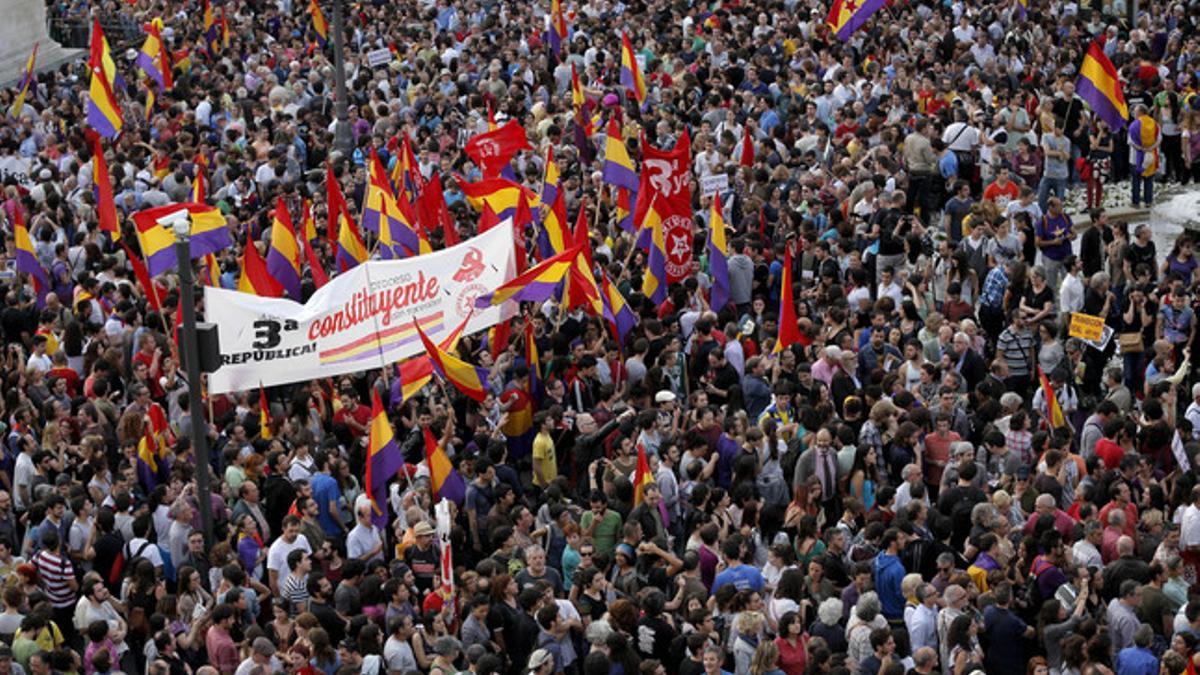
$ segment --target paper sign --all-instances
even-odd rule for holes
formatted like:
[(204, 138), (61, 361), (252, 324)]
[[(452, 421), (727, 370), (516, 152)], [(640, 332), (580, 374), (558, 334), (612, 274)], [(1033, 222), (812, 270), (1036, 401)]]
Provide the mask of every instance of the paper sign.
[(1096, 316), (1079, 313), (1072, 313), (1069, 328), (1069, 336), (1091, 341), (1098, 341), (1102, 339), (1104, 324), (1103, 318)]
[(391, 51), (387, 48), (380, 48), (366, 53), (368, 65), (371, 68), (386, 64), (392, 60), (392, 56)]
[(1086, 344), (1100, 351), (1104, 351), (1108, 345), (1116, 331), (1111, 327), (1105, 324), (1100, 340), (1081, 340)]
[(711, 196), (719, 192), (725, 192), (728, 188), (728, 176), (724, 173), (717, 173), (701, 178), (700, 183), (702, 192), (702, 196)]

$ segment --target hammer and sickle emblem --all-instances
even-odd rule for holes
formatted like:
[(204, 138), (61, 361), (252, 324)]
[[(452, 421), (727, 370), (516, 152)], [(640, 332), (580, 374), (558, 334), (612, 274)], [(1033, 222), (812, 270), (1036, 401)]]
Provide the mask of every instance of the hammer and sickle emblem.
[(476, 247), (471, 247), (464, 257), (459, 269), (455, 274), (453, 279), (461, 283), (469, 282), (478, 278), (483, 271), (485, 266), (482, 258), (482, 254)]

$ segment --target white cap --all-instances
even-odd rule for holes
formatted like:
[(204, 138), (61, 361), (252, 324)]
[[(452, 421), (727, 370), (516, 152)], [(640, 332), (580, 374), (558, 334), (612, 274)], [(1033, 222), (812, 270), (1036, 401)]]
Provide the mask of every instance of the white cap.
[(677, 397), (674, 393), (668, 390), (662, 390), (656, 393), (655, 398), (655, 403), (662, 403), (675, 401)]

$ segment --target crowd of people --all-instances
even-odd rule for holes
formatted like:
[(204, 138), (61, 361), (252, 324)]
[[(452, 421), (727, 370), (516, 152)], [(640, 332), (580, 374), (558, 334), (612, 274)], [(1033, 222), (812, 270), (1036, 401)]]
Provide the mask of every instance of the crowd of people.
[[(99, 228), (91, 146), (83, 135), (89, 68), (82, 61), (38, 74), (18, 115), (0, 120), (0, 217), (4, 221), (0, 494), (0, 675), (299, 675), (518, 674), (616, 675), (1189, 674), (1200, 669), (1200, 517), (1200, 386), (1191, 365), (1200, 300), (1194, 239), (1185, 234), (1158, 252), (1151, 225), (1109, 222), (1104, 195), (1130, 182), (1134, 204), (1152, 204), (1154, 184), (1200, 180), (1197, 7), (1181, 3), (1103, 3), (1070, 0), (889, 2), (845, 43), (832, 35), (824, 2), (562, 2), (568, 34), (556, 53), (546, 35), (552, 4), (461, 0), (346, 5), (350, 150), (334, 148), (333, 45), (317, 41), (310, 4), (290, 0), (213, 3), (223, 34), (214, 41), (204, 25), (207, 2), (55, 3), (54, 13), (134, 26), (161, 17), (175, 82), (148, 102), (135, 47), (114, 46), (125, 130), (104, 146), (122, 226), (136, 257), (131, 213), (191, 198), (199, 172), (239, 243), (217, 254), (222, 286), (236, 287), (244, 242), (270, 242), (271, 212), (280, 197), (298, 224), (307, 199), (324, 227), (327, 164), (358, 214), (372, 148), (389, 168), (407, 134), (425, 179), (438, 175), (458, 237), (475, 235), (478, 218), (458, 183), (482, 175), (462, 147), (494, 118), (520, 122), (531, 147), (513, 159), (514, 177), (539, 194), (548, 149), (561, 169), (570, 219), (588, 203), (592, 254), (637, 317), (623, 340), (604, 318), (548, 302), (514, 318), (507, 345), (464, 336), (457, 353), (491, 373), (482, 404), (434, 383), (406, 398), (380, 370), (268, 389), (265, 411), (256, 392), (208, 394), (194, 411), (171, 332), (181, 290), (175, 271), (140, 285), (125, 250)], [(669, 150), (686, 131), (692, 142), (693, 271), (658, 305), (641, 294), (646, 255), (617, 223), (623, 206), (600, 170), (611, 119), (639, 167), (642, 143)], [(407, 463), (393, 482), (389, 526), (376, 527), (363, 484), (373, 393), (382, 399)], [(1094, 40), (1115, 65), (1137, 136), (1106, 126), (1074, 90), (1082, 56)], [(437, 538), (424, 432), (431, 430), (467, 486), (446, 542)], [(729, 239), (727, 280), (715, 280), (706, 243), (713, 197), (700, 188), (724, 173), (718, 192)], [(137, 447), (159, 415), (167, 421), (166, 475), (149, 483), (138, 471)], [(15, 272), (15, 223), (24, 222), (52, 287), (42, 301), (30, 276)], [(647, 103), (640, 106), (620, 80), (622, 35), (627, 35), (646, 79)], [(1073, 337), (1073, 314), (1101, 318), (1101, 340)], [(189, 439), (202, 415), (212, 462), (199, 466)], [(779, 344), (785, 299), (794, 298), (798, 338)], [(333, 274), (336, 242), (313, 239), (317, 261)], [(584, 125), (571, 95), (573, 72), (583, 88)], [(528, 321), (541, 359), (531, 364), (523, 338)], [(521, 231), (525, 251), (537, 251), (537, 222)], [(199, 521), (202, 500), (215, 515), (209, 540)], [(729, 302), (713, 306), (714, 282), (727, 283)], [(1157, 173), (1140, 171), (1145, 152), (1161, 156)], [(442, 555), (452, 555), (453, 579), (441, 578)], [(211, 495), (199, 492), (198, 472), (211, 474)], [(306, 262), (303, 293), (316, 288)]]

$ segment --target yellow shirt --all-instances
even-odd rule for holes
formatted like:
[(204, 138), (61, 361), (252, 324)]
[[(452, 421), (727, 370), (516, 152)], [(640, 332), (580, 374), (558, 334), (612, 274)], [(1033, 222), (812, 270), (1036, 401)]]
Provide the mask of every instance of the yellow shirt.
[(534, 471), (533, 484), (538, 487), (544, 487), (557, 478), (557, 467), (554, 443), (549, 434), (541, 431), (534, 439), (532, 451), (532, 456), (536, 466), (540, 466), (542, 480), (539, 480), (538, 472)]

